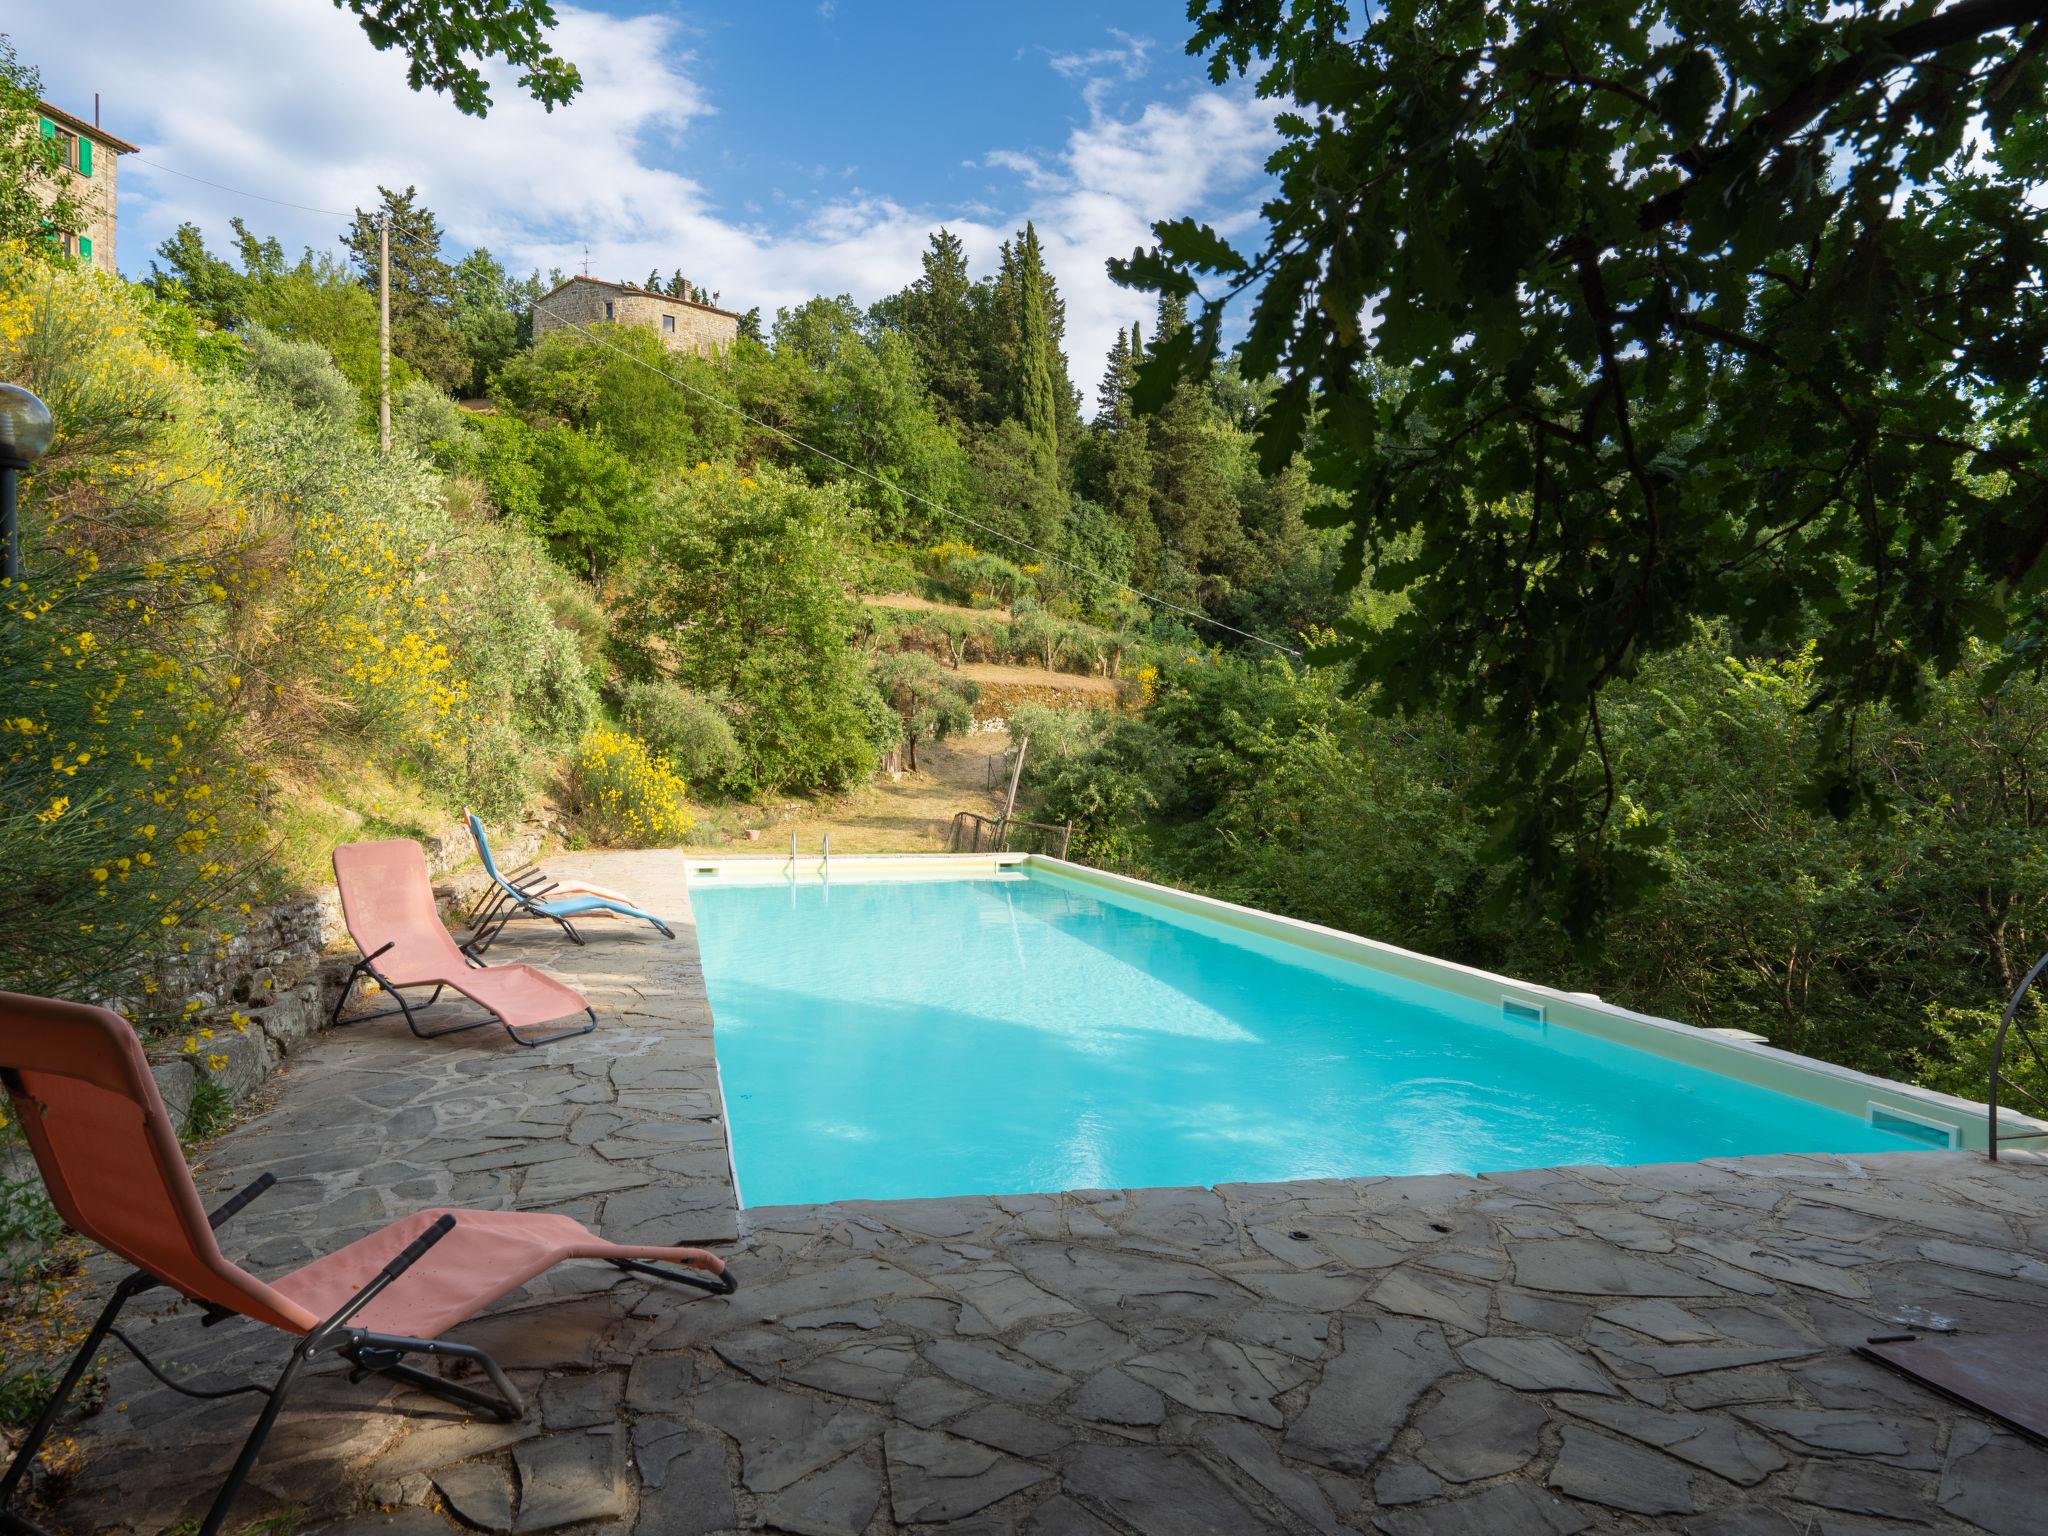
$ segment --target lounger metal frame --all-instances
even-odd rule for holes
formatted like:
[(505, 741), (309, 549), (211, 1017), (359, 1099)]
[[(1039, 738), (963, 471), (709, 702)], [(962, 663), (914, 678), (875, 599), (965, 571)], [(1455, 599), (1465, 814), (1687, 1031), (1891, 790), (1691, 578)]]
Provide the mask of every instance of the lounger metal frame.
[[(504, 921), (542, 918), (542, 914), (521, 909), (504, 916), (505, 909), (514, 902), (514, 892), (521, 898), (538, 901), (558, 887), (558, 883), (547, 879), (542, 871), (529, 867), (486, 888), (464, 921), (474, 935), (482, 935), (488, 927), (495, 935), (495, 929), (503, 926)], [(474, 936), (464, 947), (479, 943)], [(512, 886), (513, 892), (508, 892), (504, 886)]]
[[(532, 866), (508, 876), (499, 872), (480, 821), (471, 813), (464, 814), (491, 886), (473, 909), (467, 922), (473, 932), (462, 948), (474, 958), (488, 948), (512, 920), (549, 920), (557, 924), (577, 946), (587, 942), (567, 917), (541, 909), (538, 902), (559, 885)], [(631, 916), (652, 923), (666, 938), (675, 939), (674, 931), (665, 921), (648, 913), (598, 907), (590, 910), (614, 910), (618, 916)]]
[[(368, 956), (361, 956), (353, 963), (342, 991), (330, 1015), (330, 1027), (340, 1027), (402, 1014), (416, 1038), (431, 1039), (499, 1022), (515, 1043), (531, 1049), (590, 1033), (599, 1025), (593, 1008), (585, 1004), (588, 1023), (534, 1038), (523, 1037), (518, 1030), (488, 1010), (481, 1018), (465, 1019), (431, 1029), (423, 1029), (414, 1013), (433, 1007), (449, 983), (434, 983), (432, 993), (423, 1003), (409, 1004), (401, 989), (378, 971), (373, 962), (396, 944), (393, 939)], [(358, 982), (366, 976), (389, 994), (397, 1006), (343, 1017), (343, 1011)], [(489, 968), (464, 944), (464, 957), (473, 970)]]

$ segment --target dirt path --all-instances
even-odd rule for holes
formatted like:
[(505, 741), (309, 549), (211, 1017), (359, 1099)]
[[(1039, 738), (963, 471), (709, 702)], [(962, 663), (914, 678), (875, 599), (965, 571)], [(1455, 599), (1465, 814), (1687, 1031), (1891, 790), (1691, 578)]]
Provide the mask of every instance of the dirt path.
[[(919, 750), (920, 771), (900, 773), (893, 781), (886, 773), (859, 789), (835, 799), (713, 812), (700, 824), (687, 846), (735, 852), (786, 852), (793, 829), (803, 852), (815, 853), (829, 831), (835, 853), (936, 852), (945, 849), (955, 811), (970, 810), (988, 814), (1000, 806), (1000, 791), (989, 792), (989, 759), (1009, 749), (1007, 733), (984, 731)], [(742, 834), (751, 827), (760, 837), (750, 842)]]
[(908, 593), (864, 594), (860, 600), (865, 606), (907, 611), (943, 613), (973, 619), (986, 619), (997, 622), (1008, 622), (1012, 617), (1011, 610), (1006, 606), (974, 608), (942, 603)]

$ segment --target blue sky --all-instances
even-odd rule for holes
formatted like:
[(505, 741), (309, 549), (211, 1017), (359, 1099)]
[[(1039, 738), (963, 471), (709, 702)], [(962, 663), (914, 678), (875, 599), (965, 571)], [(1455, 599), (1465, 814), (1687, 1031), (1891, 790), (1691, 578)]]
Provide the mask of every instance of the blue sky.
[(501, 70), (493, 115), (482, 124), (404, 86), (402, 58), (373, 51), (350, 18), (322, 0), (96, 0), (81, 6), (34, 5), (3, 24), (55, 103), (88, 117), (98, 90), (105, 128), (142, 147), (121, 164), (119, 264), (130, 276), (146, 273), (153, 248), (180, 220), (193, 219), (218, 241), (235, 213), (288, 244), (333, 249), (337, 218), (255, 202), (173, 175), (173, 171), (322, 210), (368, 205), (378, 184), (417, 184), (459, 248), (485, 243), (516, 267), (580, 269), (587, 244), (593, 275), (634, 279), (680, 267), (734, 307), (774, 309), (825, 290), (870, 301), (911, 281), (929, 230), (944, 222), (963, 236), (979, 271), (992, 265), (998, 241), (1032, 218), (1068, 300), (1072, 372), (1089, 397), (1114, 328), (1149, 313), (1146, 302), (1109, 284), (1102, 263), (1144, 241), (1151, 221), (1191, 214), (1237, 230), (1254, 221), (1272, 141), (1271, 110), (1242, 85), (1211, 87), (1201, 61), (1186, 57), (1183, 0), (1103, 6), (813, 0), (746, 7), (632, 2), (558, 8), (557, 46), (585, 71), (584, 96), (552, 117), (525, 100)]

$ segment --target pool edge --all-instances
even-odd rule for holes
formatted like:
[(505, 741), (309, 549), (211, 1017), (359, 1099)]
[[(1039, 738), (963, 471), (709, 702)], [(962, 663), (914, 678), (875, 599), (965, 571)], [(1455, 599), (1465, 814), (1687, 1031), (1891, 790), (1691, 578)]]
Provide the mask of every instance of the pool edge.
[[(1954, 1129), (1953, 1144), (1926, 1150), (1987, 1151), (1989, 1105), (1876, 1076), (1769, 1045), (1718, 1034), (1710, 1029), (1632, 1010), (1585, 993), (1574, 993), (1493, 973), (1329, 927), (1034, 853), (1024, 863), (1079, 883), (1141, 897), (1164, 906), (1488, 1003), (1516, 1002), (1541, 1007), (1549, 1022), (1807, 1101), (1867, 1121), (1873, 1106)], [(2036, 1131), (2048, 1140), (2048, 1122), (2001, 1109), (2001, 1133)]]

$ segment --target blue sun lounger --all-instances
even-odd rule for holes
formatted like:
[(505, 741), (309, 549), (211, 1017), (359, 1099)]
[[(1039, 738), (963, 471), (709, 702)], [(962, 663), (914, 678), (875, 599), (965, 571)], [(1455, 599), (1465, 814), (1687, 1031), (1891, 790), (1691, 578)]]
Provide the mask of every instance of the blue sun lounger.
[(462, 948), (474, 955), (486, 950), (509, 922), (521, 919), (553, 920), (577, 945), (586, 942), (569, 919), (594, 914), (607, 914), (644, 920), (672, 940), (675, 933), (665, 922), (610, 893), (572, 881), (551, 883), (538, 874), (508, 879), (496, 865), (483, 824), (474, 813), (465, 813), (467, 823), (486, 873), (495, 888), (488, 902), (472, 919), (472, 937)]

